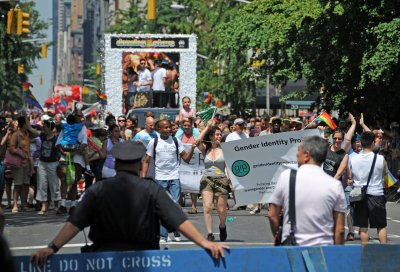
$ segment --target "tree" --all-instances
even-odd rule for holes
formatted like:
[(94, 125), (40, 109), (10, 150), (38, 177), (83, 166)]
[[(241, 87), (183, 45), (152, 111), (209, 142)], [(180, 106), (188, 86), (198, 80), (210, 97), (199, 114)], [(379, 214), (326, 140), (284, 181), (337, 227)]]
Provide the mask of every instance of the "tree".
[(229, 50), (238, 54), (245, 51), (258, 49), (260, 53), (257, 58), (266, 60), (267, 65), (261, 67), (259, 73), (271, 73), (274, 84), (283, 84), (288, 80), (307, 79), (307, 93), (322, 90), (326, 109), (337, 109), (341, 111), (361, 112), (367, 109), (374, 109), (370, 114), (372, 119), (384, 118), (393, 120), (400, 111), (396, 104), (400, 97), (396, 91), (400, 85), (398, 77), (399, 71), (400, 50), (398, 44), (400, 37), (399, 15), (400, 11), (400, 2), (393, 0), (369, 1), (338, 1), (308, 0), (304, 1), (286, 0), (256, 0), (245, 6), (230, 20), (218, 27), (220, 50)]
[[(28, 76), (27, 75), (36, 67), (35, 60), (40, 58), (41, 50), (41, 43), (36, 44), (28, 42), (23, 42), (23, 39), (27, 39), (27, 37), (6, 34), (6, 24), (0, 24), (0, 92), (2, 99), (2, 108), (8, 108), (10, 102), (21, 104), (22, 100), (22, 92), (21, 83), (28, 80)], [(30, 32), (29, 37), (41, 38), (45, 38), (45, 35), (41, 32), (48, 27), (47, 23), (39, 19), (39, 14), (35, 9), (35, 4), (33, 0), (32, 2), (19, 3), (20, 8), (24, 11), (30, 13), (30, 27), (29, 25)], [(18, 76), (17, 69), (19, 64), (24, 64), (24, 74)], [(10, 6), (0, 6), (1, 13), (6, 14)]]
[[(209, 91), (226, 103), (230, 102), (233, 110), (236, 112), (241, 112), (253, 104), (255, 96), (254, 94), (255, 90), (254, 80), (246, 76), (247, 67), (242, 66), (247, 57), (246, 54), (240, 54), (224, 52), (218, 49), (218, 42), (217, 35), (219, 34), (214, 31), (217, 27), (221, 23), (231, 19), (235, 12), (241, 5), (233, 1), (225, 0), (216, 0), (212, 1), (198, 0), (186, 0), (176, 1), (166, 0), (157, 2), (157, 19), (153, 22), (148, 22), (145, 17), (145, 10), (141, 10), (134, 4), (129, 10), (121, 11), (120, 16), (115, 25), (107, 30), (107, 32), (128, 33), (153, 33), (176, 34), (196, 34), (198, 38), (198, 53), (206, 57), (206, 59), (198, 58), (197, 85), (197, 92), (201, 102), (203, 92)], [(173, 3), (181, 5), (185, 8), (179, 10), (175, 10), (170, 7)], [(200, 101), (199, 108), (203, 106)]]

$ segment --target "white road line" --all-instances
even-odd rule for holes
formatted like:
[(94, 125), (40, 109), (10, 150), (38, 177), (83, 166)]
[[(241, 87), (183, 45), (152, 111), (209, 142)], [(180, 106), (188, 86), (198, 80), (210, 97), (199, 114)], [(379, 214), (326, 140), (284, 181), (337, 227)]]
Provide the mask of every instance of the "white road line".
[[(273, 243), (255, 242), (225, 242), (223, 243), (228, 245), (253, 246), (268, 246), (273, 245)], [(13, 251), (24, 250), (38, 249), (47, 247), (47, 245), (40, 245), (38, 246), (33, 246), (15, 247), (9, 248)], [(195, 245), (194, 243), (189, 241), (185, 242), (174, 242), (173, 241), (169, 242), (160, 244), (160, 246), (175, 245)], [(79, 248), (85, 245), (84, 243), (79, 243), (77, 244), (67, 244), (62, 247), (64, 248)]]

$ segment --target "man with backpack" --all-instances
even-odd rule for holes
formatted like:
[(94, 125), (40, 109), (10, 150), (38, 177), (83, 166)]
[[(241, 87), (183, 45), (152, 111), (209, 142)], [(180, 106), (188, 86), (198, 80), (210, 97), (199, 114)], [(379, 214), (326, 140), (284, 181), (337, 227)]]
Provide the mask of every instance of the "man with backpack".
[[(159, 131), (160, 137), (151, 140), (148, 145), (146, 156), (143, 162), (141, 177), (146, 177), (148, 172), (150, 159), (154, 157), (155, 165), (155, 179), (157, 183), (168, 191), (174, 201), (178, 203), (181, 191), (179, 177), (179, 154), (183, 160), (188, 163), (192, 157), (194, 149), (196, 148), (195, 142), (187, 154), (181, 141), (175, 137), (171, 135), (171, 124), (170, 120), (164, 119), (158, 122)], [(160, 232), (160, 243), (165, 243), (168, 239), (168, 231), (161, 225)], [(179, 232), (175, 232), (174, 235), (175, 241), (180, 241), (180, 236)]]

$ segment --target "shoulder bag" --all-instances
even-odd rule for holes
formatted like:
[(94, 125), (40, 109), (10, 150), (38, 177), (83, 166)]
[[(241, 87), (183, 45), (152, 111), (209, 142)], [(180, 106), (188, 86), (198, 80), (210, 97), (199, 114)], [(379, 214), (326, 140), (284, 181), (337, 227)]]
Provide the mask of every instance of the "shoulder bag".
[(366, 186), (358, 187), (353, 188), (349, 195), (349, 201), (352, 202), (356, 202), (361, 201), (365, 198), (367, 191), (368, 186), (372, 175), (376, 160), (377, 156), (377, 154), (374, 154), (374, 156), (371, 168), (369, 174)]
[[(282, 243), (282, 226), (280, 226), (280, 228), (277, 239), (276, 245), (279, 246), (298, 246), (295, 236), (296, 217), (295, 198), (295, 186), (297, 170), (291, 170), (290, 174), (289, 189), (289, 208), (288, 212), (289, 216), (289, 222), (291, 226), (290, 229), (290, 233), (288, 237)], [(283, 220), (281, 220), (281, 224), (283, 224)]]
[[(7, 148), (5, 155), (4, 162), (5, 166), (9, 167), (13, 167), (17, 168), (21, 167), (22, 159), (22, 157), (16, 154), (14, 154), (10, 152), (10, 148)], [(17, 149), (20, 149), (20, 136), (18, 132), (16, 132), (17, 134)]]

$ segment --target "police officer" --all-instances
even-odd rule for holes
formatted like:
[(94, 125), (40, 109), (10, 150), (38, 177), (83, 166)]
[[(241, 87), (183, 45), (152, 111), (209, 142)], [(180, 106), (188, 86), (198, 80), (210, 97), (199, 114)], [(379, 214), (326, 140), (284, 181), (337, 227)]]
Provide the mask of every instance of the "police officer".
[(44, 264), (49, 256), (55, 253), (83, 229), (90, 226), (89, 238), (93, 241), (92, 251), (118, 251), (159, 249), (159, 238), (160, 221), (170, 232), (178, 230), (198, 245), (209, 250), (214, 258), (224, 257), (224, 250), (228, 246), (207, 241), (188, 219), (178, 206), (171, 199), (163, 188), (151, 180), (138, 177), (141, 165), (141, 158), (145, 155), (146, 149), (142, 143), (127, 141), (114, 147), (111, 152), (116, 159), (116, 166), (117, 176), (104, 180), (93, 185), (84, 193), (75, 210), (69, 217), (65, 225), (48, 246), (33, 253), (30, 260), (38, 265)]

